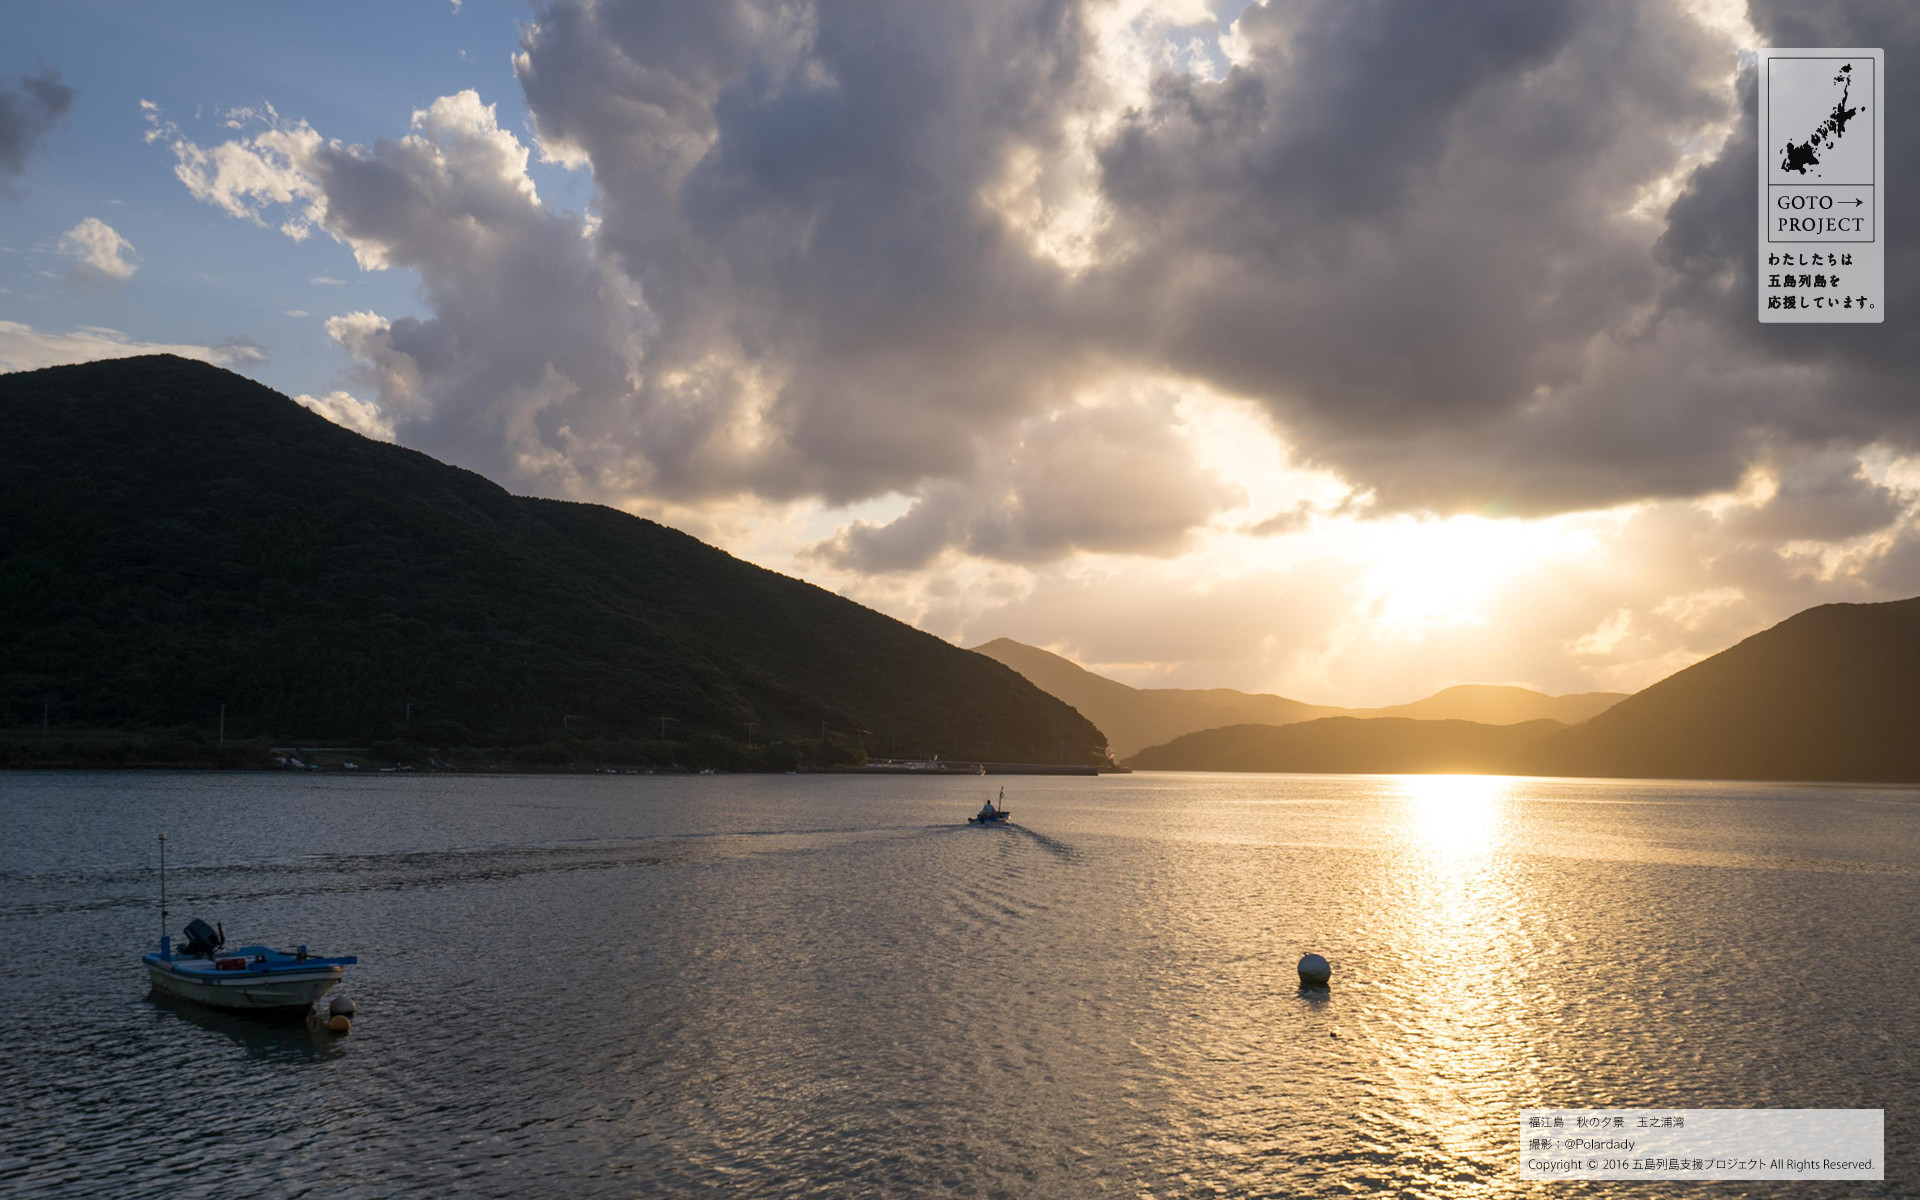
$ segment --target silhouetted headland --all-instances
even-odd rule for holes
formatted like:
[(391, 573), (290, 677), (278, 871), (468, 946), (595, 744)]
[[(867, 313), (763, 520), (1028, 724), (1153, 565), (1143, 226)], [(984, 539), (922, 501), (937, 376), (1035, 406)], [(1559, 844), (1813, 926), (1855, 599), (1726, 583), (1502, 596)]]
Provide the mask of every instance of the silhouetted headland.
[(1094, 724), (1006, 667), (819, 588), (736, 559), (681, 532), (599, 505), (515, 496), (478, 475), (343, 429), (254, 381), (199, 362), (154, 355), (0, 376), (0, 506), (33, 519), (5, 521), (0, 537), (0, 621), (9, 642), (0, 688), (1, 762), (267, 764), (271, 747), (379, 745), (392, 760), (555, 766), (598, 762), (773, 769), (856, 764), (870, 755), (1081, 765), (1106, 764), (1105, 740)]

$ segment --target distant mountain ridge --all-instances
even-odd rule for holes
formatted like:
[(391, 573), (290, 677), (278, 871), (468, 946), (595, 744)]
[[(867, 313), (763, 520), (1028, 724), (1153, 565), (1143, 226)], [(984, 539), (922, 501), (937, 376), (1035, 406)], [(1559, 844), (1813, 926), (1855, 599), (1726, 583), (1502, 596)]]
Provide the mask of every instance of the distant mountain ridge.
[(260, 384), (206, 364), (157, 355), (0, 375), (0, 630), (0, 726), (143, 730), (187, 728), (211, 735), (223, 703), (228, 736), (317, 740), (410, 736), (438, 745), (543, 743), (570, 736), (753, 740), (845, 738), (872, 753), (1084, 765), (1105, 762), (1104, 737), (1085, 718), (1006, 667), (814, 586), (743, 562), (681, 532), (602, 506), (514, 496), (478, 475), (342, 429)]
[(1352, 709), (1310, 704), (1278, 696), (1225, 689), (1138, 689), (1100, 676), (1059, 655), (1003, 637), (973, 648), (1015, 669), (1045, 691), (1072, 705), (1105, 733), (1117, 760), (1196, 731), (1242, 725), (1282, 725), (1333, 717), (1455, 720), (1503, 726), (1545, 719), (1569, 725), (1585, 721), (1626, 697), (1620, 693), (1585, 693), (1554, 697), (1524, 688), (1498, 685), (1460, 685), (1411, 703), (1372, 709)]
[(1569, 726), (1584, 722), (1628, 698), (1628, 693), (1598, 692), (1576, 693), (1553, 696), (1525, 688), (1507, 685), (1456, 685), (1417, 702), (1379, 708), (1346, 710), (1346, 715), (1369, 719), (1401, 717), (1423, 720), (1455, 720), (1492, 725), (1510, 725), (1546, 720)]
[(975, 652), (1006, 664), (1048, 693), (1070, 704), (1103, 731), (1117, 760), (1143, 748), (1195, 730), (1247, 723), (1282, 724), (1336, 714), (1338, 710), (1274, 696), (1254, 695), (1231, 690), (1137, 689), (1095, 674), (1058, 655), (1003, 638), (973, 648)]
[(1503, 726), (1452, 721), (1320, 719), (1284, 725), (1245, 725), (1191, 733), (1125, 757), (1126, 765), (1152, 769), (1387, 773), (1437, 771), (1574, 776), (1901, 783), (1920, 781), (1920, 598), (1874, 604), (1831, 604), (1807, 610), (1623, 700), (1578, 726), (1543, 721)]
[(1499, 725), (1448, 719), (1330, 717), (1284, 725), (1244, 725), (1198, 731), (1146, 749), (1124, 760), (1125, 765), (1138, 769), (1318, 773), (1506, 773), (1526, 750), (1566, 725), (1546, 719)]

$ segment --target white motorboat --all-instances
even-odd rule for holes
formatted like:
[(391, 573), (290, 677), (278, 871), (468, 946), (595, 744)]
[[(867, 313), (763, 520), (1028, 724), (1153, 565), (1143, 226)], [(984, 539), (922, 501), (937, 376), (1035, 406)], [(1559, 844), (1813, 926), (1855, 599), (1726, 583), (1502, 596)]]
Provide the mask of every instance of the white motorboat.
[(257, 944), (225, 950), (223, 932), (197, 919), (186, 927), (186, 952), (175, 954), (169, 938), (163, 936), (160, 950), (142, 956), (156, 991), (223, 1009), (305, 1011), (344, 977), (344, 968), (357, 962), (356, 956), (326, 957), (311, 955), (303, 945), (292, 953)]
[(158, 951), (141, 956), (156, 991), (216, 1008), (231, 1010), (305, 1012), (344, 977), (344, 968), (357, 962), (356, 956), (328, 957), (312, 955), (304, 944), (291, 953), (257, 944), (226, 950), (223, 925), (211, 925), (197, 917), (186, 925), (184, 949), (176, 953), (167, 929), (165, 834), (159, 836), (161, 928)]

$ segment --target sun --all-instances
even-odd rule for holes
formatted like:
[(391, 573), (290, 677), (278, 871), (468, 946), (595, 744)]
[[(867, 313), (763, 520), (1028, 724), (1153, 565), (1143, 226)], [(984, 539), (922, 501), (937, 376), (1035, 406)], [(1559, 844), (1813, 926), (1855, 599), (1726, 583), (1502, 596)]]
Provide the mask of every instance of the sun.
[(1551, 560), (1582, 552), (1595, 544), (1591, 534), (1552, 520), (1493, 519), (1471, 516), (1443, 518), (1408, 518), (1368, 523), (1369, 545), (1364, 552), (1374, 561), (1362, 581), (1364, 610), (1382, 630), (1416, 635), (1437, 627), (1485, 623), (1490, 601), (1518, 577)]

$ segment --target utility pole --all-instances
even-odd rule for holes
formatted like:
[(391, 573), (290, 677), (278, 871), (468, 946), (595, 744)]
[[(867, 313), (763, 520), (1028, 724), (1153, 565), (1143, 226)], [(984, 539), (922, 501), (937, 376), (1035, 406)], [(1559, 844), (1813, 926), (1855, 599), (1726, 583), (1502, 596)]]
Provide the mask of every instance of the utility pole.
[(404, 726), (410, 729), (411, 710), (414, 702), (409, 699), (405, 703), (405, 709)]
[(219, 743), (224, 746), (225, 714), (226, 706), (225, 702), (221, 702), (219, 706)]
[(753, 730), (763, 723), (750, 721), (743, 723), (748, 732), (747, 745), (749, 749), (753, 749)]
[(679, 719), (666, 716), (651, 718), (659, 723), (660, 729), (659, 740), (665, 741), (667, 733), (666, 726), (668, 722), (678, 723)]
[(43, 704), (43, 742), (47, 740), (49, 736), (50, 720), (50, 702)]

